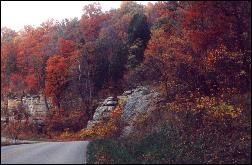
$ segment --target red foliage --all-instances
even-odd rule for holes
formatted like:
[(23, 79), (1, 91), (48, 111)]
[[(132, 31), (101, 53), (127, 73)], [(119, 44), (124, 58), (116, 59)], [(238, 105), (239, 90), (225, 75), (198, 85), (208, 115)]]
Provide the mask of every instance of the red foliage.
[(93, 40), (97, 38), (98, 38), (99, 32), (100, 30), (103, 26), (104, 21), (108, 19), (109, 15), (101, 12), (101, 8), (99, 4), (95, 3), (93, 4), (91, 4), (85, 7), (84, 6), (83, 12), (84, 10), (84, 14), (82, 17), (80, 21), (80, 27), (83, 32), (84, 32), (85, 38), (87, 38), (89, 40)]
[(226, 5), (223, 3), (221, 4), (217, 2), (211, 1), (204, 1), (200, 2), (190, 3), (189, 8), (185, 13), (184, 11), (184, 27), (187, 31), (188, 33), (188, 37), (192, 44), (193, 49), (197, 52), (201, 50), (204, 50), (215, 45), (217, 42), (221, 41), (222, 35), (228, 33), (231, 27), (232, 22), (233, 18), (231, 15), (227, 15), (225, 12), (225, 8), (220, 5)]
[(29, 91), (35, 91), (38, 87), (38, 81), (37, 77), (33, 74), (29, 75), (27, 75), (25, 79), (26, 84), (28, 92)]
[(46, 78), (45, 89), (45, 93), (47, 96), (52, 98), (54, 103), (56, 104), (59, 109), (60, 107), (60, 95), (64, 88), (67, 81), (67, 74), (68, 66), (65, 58), (59, 55), (55, 55), (51, 57), (48, 60), (46, 68)]
[(11, 75), (10, 80), (10, 90), (13, 92), (18, 92), (24, 89), (24, 83), (22, 75), (14, 73), (14, 74)]
[(58, 43), (59, 45), (59, 53), (63, 55), (64, 57), (68, 57), (71, 56), (75, 49), (75, 43), (73, 41), (64, 39), (62, 38), (60, 38)]

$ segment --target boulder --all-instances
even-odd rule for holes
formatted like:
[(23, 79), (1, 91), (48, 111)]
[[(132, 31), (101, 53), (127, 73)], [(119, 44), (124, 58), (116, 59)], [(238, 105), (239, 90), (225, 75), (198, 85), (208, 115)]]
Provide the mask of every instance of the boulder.
[(129, 95), (133, 92), (130, 90), (126, 91), (121, 95), (125, 96)]
[(112, 110), (114, 109), (114, 106), (101, 106), (99, 107), (95, 110), (95, 112), (93, 118), (93, 120), (102, 120), (103, 118), (107, 118)]
[(105, 100), (110, 101), (115, 101), (115, 97), (109, 96), (111, 97), (109, 97)]
[(108, 101), (103, 105), (106, 106), (113, 106), (117, 105), (117, 101)]
[(122, 108), (122, 113), (121, 120), (124, 126), (125, 126), (122, 130), (121, 137), (125, 137), (137, 131), (134, 127), (134, 124), (137, 119), (139, 115), (143, 115), (143, 114), (148, 116), (152, 111), (156, 109), (157, 104), (161, 101), (161, 98), (159, 93), (153, 90), (152, 91), (145, 87), (141, 86), (140, 86), (135, 89), (126, 91), (120, 96), (115, 97), (109, 97), (105, 99), (101, 105), (95, 111), (93, 118), (93, 120), (88, 122), (87, 128), (90, 128), (97, 123), (107, 121), (111, 115), (111, 113), (118, 103)]
[(161, 97), (158, 97), (161, 95), (157, 92), (148, 90), (146, 87), (139, 87), (135, 89), (133, 89), (131, 94), (126, 97), (128, 98), (124, 100), (124, 103), (122, 107), (123, 111), (121, 118), (122, 122), (127, 126), (123, 128), (121, 137), (123, 137), (127, 136), (137, 130), (134, 129), (134, 124), (137, 119), (138, 116), (141, 115), (145, 114), (149, 115), (152, 111), (156, 109), (156, 106), (158, 102), (160, 102)]
[(111, 115), (111, 113), (115, 107), (118, 103), (116, 100), (118, 99), (113, 97), (109, 97), (107, 98), (106, 98), (98, 108), (97, 107), (93, 116), (93, 119), (92, 120), (88, 122), (87, 128), (92, 128), (95, 124), (100, 122), (109, 120), (109, 119)]

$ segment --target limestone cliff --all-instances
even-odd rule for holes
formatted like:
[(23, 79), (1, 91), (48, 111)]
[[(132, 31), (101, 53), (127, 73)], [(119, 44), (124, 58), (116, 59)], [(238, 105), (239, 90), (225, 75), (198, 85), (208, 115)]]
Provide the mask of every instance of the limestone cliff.
[(88, 129), (93, 127), (96, 123), (109, 121), (108, 120), (112, 111), (117, 105), (121, 106), (122, 110), (121, 120), (124, 124), (123, 123), (124, 127), (122, 131), (122, 135), (120, 136), (126, 136), (134, 132), (134, 124), (136, 120), (139, 115), (149, 115), (152, 111), (156, 109), (156, 108), (157, 103), (161, 100), (160, 94), (154, 90), (150, 90), (146, 87), (140, 86), (135, 89), (126, 91), (120, 96), (117, 96), (117, 98), (112, 97), (108, 97), (95, 111), (93, 118), (93, 120), (89, 121), (87, 127)]

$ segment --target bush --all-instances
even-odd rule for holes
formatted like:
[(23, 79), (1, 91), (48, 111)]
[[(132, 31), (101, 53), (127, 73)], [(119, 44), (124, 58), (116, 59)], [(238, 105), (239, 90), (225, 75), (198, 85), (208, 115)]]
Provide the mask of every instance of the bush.
[(112, 112), (109, 121), (105, 122), (96, 123), (91, 129), (84, 129), (80, 131), (80, 137), (85, 139), (88, 138), (110, 138), (117, 137), (121, 134), (120, 133), (122, 127), (121, 123), (122, 124), (120, 119), (121, 119), (122, 110), (120, 106), (117, 106)]
[(119, 142), (115, 140), (97, 140), (90, 142), (87, 149), (87, 163), (90, 164), (130, 164), (135, 162), (133, 157), (129, 154), (126, 148)]
[(71, 111), (69, 112), (53, 113), (51, 114), (47, 117), (45, 122), (46, 126), (48, 132), (64, 132), (65, 129), (67, 129), (71, 132), (75, 132), (80, 131), (83, 126), (83, 121), (87, 120), (86, 119), (85, 113), (80, 111)]
[[(142, 115), (138, 117), (134, 126), (138, 131), (128, 137), (117, 140), (100, 140), (90, 144), (89, 163), (153, 163), (163, 163), (176, 164), (181, 163), (185, 164), (190, 163), (219, 163), (217, 164), (230, 163), (234, 164), (241, 163), (251, 163), (251, 127), (249, 123), (251, 123), (251, 94), (237, 95), (236, 92), (232, 93), (227, 91), (218, 97), (214, 96), (205, 96), (195, 93), (189, 93), (188, 97), (184, 97), (178, 94), (173, 102), (165, 103), (158, 105), (156, 109), (149, 115)], [(121, 152), (116, 154), (113, 152)], [(120, 154), (123, 153), (124, 157)], [(104, 136), (100, 138), (106, 138)]]
[(170, 164), (185, 163), (199, 163), (203, 162), (203, 158), (202, 147), (203, 147), (201, 139), (197, 139), (194, 143), (186, 143), (181, 137), (181, 133), (177, 127), (175, 127), (170, 123), (166, 123), (161, 127), (159, 131), (153, 132), (152, 134), (148, 135), (139, 141), (137, 140), (133, 142), (126, 142), (127, 147), (130, 151), (131, 154), (136, 156), (135, 159), (142, 163), (146, 164), (147, 163), (160, 164), (166, 163)]
[(88, 163), (106, 163), (104, 164), (119, 163), (123, 164), (130, 163), (140, 163), (147, 164), (152, 163), (156, 164), (161, 163), (199, 163), (203, 162), (202, 141), (199, 140), (194, 143), (183, 144), (180, 137), (179, 133), (176, 128), (167, 125), (162, 127), (161, 131), (151, 134), (140, 140), (131, 141), (99, 140), (94, 141), (89, 144), (88, 149)]
[[(250, 163), (251, 155), (251, 146), (250, 148), (251, 140), (251, 127), (248, 123), (252, 120), (244, 115), (249, 115), (248, 110), (249, 108), (246, 104), (249, 95), (239, 95), (239, 96), (229, 93), (226, 89), (226, 94), (215, 97), (203, 96), (199, 97), (192, 94), (191, 97), (181, 97), (177, 96), (176, 100), (168, 105), (167, 109), (173, 114), (175, 120), (173, 121), (174, 125), (178, 126), (182, 140), (182, 141), (176, 144), (183, 144), (184, 152), (191, 155), (196, 154), (199, 151), (203, 151), (201, 156), (205, 156), (201, 159), (200, 163)], [(201, 147), (197, 151), (197, 146), (199, 143)], [(188, 146), (185, 144), (192, 144)]]

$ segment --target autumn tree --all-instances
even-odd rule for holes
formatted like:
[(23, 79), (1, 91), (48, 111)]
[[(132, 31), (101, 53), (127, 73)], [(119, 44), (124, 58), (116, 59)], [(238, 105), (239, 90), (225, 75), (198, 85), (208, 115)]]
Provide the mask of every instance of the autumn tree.
[(5, 67), (6, 65), (6, 72), (7, 80), (11, 75), (11, 74), (15, 72), (16, 70), (17, 72), (16, 59), (16, 55), (14, 51), (13, 52), (13, 48), (9, 48), (11, 49), (7, 57), (6, 63)]
[(45, 90), (45, 94), (52, 99), (54, 104), (57, 106), (58, 110), (60, 110), (61, 106), (61, 100), (63, 96), (61, 94), (65, 89), (67, 85), (68, 67), (68, 65), (65, 58), (59, 55), (54, 55), (48, 59), (46, 69), (46, 75)]
[(80, 21), (80, 33), (82, 37), (80, 38), (79, 49), (78, 68), (78, 77), (80, 93), (82, 100), (86, 105), (90, 105), (91, 100), (94, 92), (93, 83), (93, 76), (92, 71), (96, 68), (95, 63), (96, 63), (95, 59), (96, 53), (96, 38), (98, 38), (99, 32), (103, 25), (105, 20), (107, 19), (107, 15), (103, 13), (102, 13), (100, 4), (98, 3), (93, 3), (83, 7), (83, 13), (82, 17)]
[(25, 78), (25, 82), (27, 90), (27, 92), (32, 93), (37, 93), (38, 87), (38, 81), (36, 76), (34, 75), (36, 74), (30, 74), (31, 75), (27, 75)]
[[(251, 44), (251, 38), (249, 38), (251, 28), (250, 26), (251, 22), (248, 18), (251, 9), (248, 1), (243, 3), (237, 2), (228, 3), (224, 2), (198, 2), (194, 3), (189, 3), (186, 10), (184, 12), (184, 26), (186, 30), (186, 34), (192, 45), (193, 52), (194, 65), (199, 67), (200, 70), (205, 70), (205, 77), (209, 74), (206, 72), (212, 72), (216, 73), (216, 77), (213, 81), (217, 81), (223, 87), (234, 87), (238, 88), (242, 91), (247, 91), (242, 87), (248, 86), (250, 77), (251, 68), (248, 63), (250, 56), (249, 50), (251, 49), (250, 42)], [(231, 83), (230, 79), (236, 80), (237, 84)], [(214, 66), (210, 69), (210, 65)]]
[[(15, 44), (15, 40), (17, 37), (17, 33), (14, 31), (10, 29), (6, 28), (1, 28), (1, 80), (1, 85), (8, 85), (8, 84), (11, 74), (17, 71), (17, 48)], [(3, 78), (4, 76), (4, 79), (2, 79)]]
[(84, 6), (83, 10), (83, 14), (81, 19), (80, 22), (80, 27), (85, 37), (85, 40), (93, 41), (94, 40), (98, 37), (99, 33), (99, 31), (103, 26), (104, 22), (108, 17), (108, 15), (107, 14), (102, 12), (101, 9), (101, 7), (99, 3), (94, 3)]
[[(178, 66), (182, 63), (190, 63), (190, 57), (187, 53), (186, 55), (184, 49), (185, 42), (183, 39), (178, 36), (169, 34), (168, 32), (165, 32), (165, 30), (161, 28), (162, 29), (157, 29), (152, 31), (152, 36), (145, 51), (145, 60), (144, 64), (151, 68), (155, 70), (155, 74), (160, 75), (162, 75), (158, 78), (163, 82), (164, 87), (167, 96), (171, 96), (173, 92), (173, 94), (178, 91), (172, 91), (178, 84), (177, 78), (177, 74), (176, 76)], [(148, 76), (152, 77), (152, 74)]]
[(120, 7), (118, 12), (125, 15), (128, 14), (132, 16), (136, 15), (137, 14), (141, 14), (139, 15), (143, 14), (144, 10), (143, 5), (136, 3), (138, 2), (130, 1), (121, 1)]

